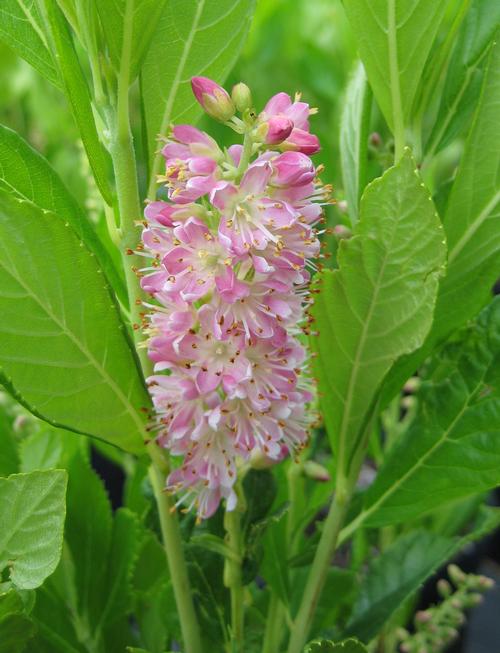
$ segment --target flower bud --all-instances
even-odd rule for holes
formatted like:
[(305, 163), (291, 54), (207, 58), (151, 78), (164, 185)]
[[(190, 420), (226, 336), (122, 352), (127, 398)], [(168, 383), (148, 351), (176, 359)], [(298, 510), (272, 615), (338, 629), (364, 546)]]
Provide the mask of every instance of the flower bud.
[(226, 122), (235, 115), (235, 108), (234, 104), (226, 90), (213, 81), (205, 77), (192, 77), (191, 82), (192, 90), (197, 100), (208, 115), (221, 122)]
[(444, 579), (440, 579), (437, 584), (437, 590), (441, 597), (446, 598), (451, 595), (452, 591), (452, 587), (448, 581)]
[(340, 224), (338, 224), (333, 227), (333, 232), (335, 236), (338, 240), (348, 239), (352, 237), (352, 232), (347, 226)]
[(265, 143), (273, 145), (281, 143), (286, 140), (293, 130), (293, 122), (285, 116), (276, 115), (278, 116), (272, 116), (267, 122), (267, 131), (265, 137)]
[(488, 577), (481, 575), (478, 580), (478, 584), (481, 589), (492, 589), (495, 585), (495, 584), (494, 580)]
[(235, 106), (238, 111), (243, 112), (246, 110), (251, 108), (252, 104), (252, 98), (250, 88), (244, 83), (240, 82), (233, 87), (231, 94), (232, 99)]
[(447, 569), (448, 574), (452, 581), (456, 584), (460, 584), (466, 580), (466, 575), (458, 566), (454, 564), (450, 564)]
[(305, 476), (314, 480), (322, 482), (327, 482), (331, 480), (331, 476), (327, 469), (322, 465), (312, 460), (306, 460), (303, 465), (303, 469)]
[(415, 620), (420, 623), (425, 623), (431, 620), (432, 614), (427, 610), (422, 610), (417, 612), (415, 616)]

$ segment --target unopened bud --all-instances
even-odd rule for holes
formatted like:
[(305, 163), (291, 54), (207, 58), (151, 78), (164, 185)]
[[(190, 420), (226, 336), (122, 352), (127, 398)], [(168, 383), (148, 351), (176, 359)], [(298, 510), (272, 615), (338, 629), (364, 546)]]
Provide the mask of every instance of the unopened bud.
[(451, 595), (452, 591), (452, 587), (448, 581), (444, 579), (440, 579), (437, 584), (437, 590), (441, 597), (445, 598)]
[(345, 213), (344, 214), (348, 212), (348, 204), (346, 200), (341, 200), (336, 203), (337, 210), (338, 209), (341, 213)]
[(29, 421), (27, 416), (23, 415), (19, 415), (14, 419), (13, 430), (16, 432), (20, 432), (28, 422)]
[(252, 98), (250, 88), (244, 83), (240, 82), (233, 87), (231, 94), (232, 99), (235, 106), (238, 111), (243, 112), (246, 110), (251, 108), (252, 104)]
[(279, 144), (286, 140), (291, 133), (294, 125), (292, 121), (285, 116), (277, 115), (271, 117), (266, 122), (267, 126), (267, 130), (265, 134), (265, 143), (270, 145)]
[(374, 132), (370, 135), (369, 140), (371, 145), (375, 147), (379, 147), (382, 143), (382, 139), (379, 133), (378, 132)]
[(203, 77), (193, 77), (191, 80), (192, 90), (197, 100), (208, 115), (221, 122), (226, 122), (235, 115), (235, 108), (234, 104), (226, 90), (209, 78)]
[(447, 569), (448, 574), (452, 581), (456, 584), (460, 584), (466, 580), (466, 575), (458, 566), (454, 564), (450, 564)]
[(347, 226), (340, 224), (338, 224), (333, 227), (333, 232), (337, 239), (340, 240), (344, 239), (348, 239), (352, 237), (352, 232)]
[(322, 465), (312, 460), (306, 460), (303, 465), (303, 469), (304, 473), (307, 477), (317, 481), (323, 482), (327, 482), (331, 480), (330, 474), (326, 468)]
[(494, 580), (488, 577), (481, 575), (478, 579), (478, 584), (481, 589), (492, 589), (495, 585), (495, 584)]
[(415, 620), (420, 623), (426, 623), (431, 620), (432, 615), (429, 611), (425, 610), (425, 611), (422, 610), (417, 612), (415, 616)]
[(468, 594), (466, 601), (465, 600), (466, 607), (474, 607), (482, 603), (484, 599), (482, 595), (478, 593), (473, 593), (469, 595)]
[(414, 393), (418, 390), (421, 384), (421, 381), (419, 377), (410, 377), (406, 382), (403, 387), (403, 389), (405, 392), (413, 394)]

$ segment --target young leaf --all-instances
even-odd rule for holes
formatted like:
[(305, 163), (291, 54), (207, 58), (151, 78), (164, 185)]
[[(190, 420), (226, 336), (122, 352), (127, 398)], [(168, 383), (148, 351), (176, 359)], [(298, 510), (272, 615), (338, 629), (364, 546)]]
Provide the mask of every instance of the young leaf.
[(96, 3), (111, 61), (117, 73), (119, 73), (125, 57), (129, 63), (128, 78), (130, 83), (134, 80), (138, 73), (141, 62), (148, 48), (153, 34), (165, 4), (165, 0), (114, 0), (110, 2), (106, 0), (97, 0)]
[(360, 196), (365, 183), (367, 156), (368, 134), (372, 101), (371, 90), (367, 82), (366, 75), (363, 64), (359, 62), (348, 84), (343, 106), (340, 125), (340, 153), (345, 196), (347, 203), (349, 216), (353, 225), (357, 222)]
[(38, 587), (56, 568), (61, 552), (65, 514), (65, 501), (67, 474), (62, 470), (53, 470), (13, 475), (7, 478), (0, 478), (0, 505), (2, 505), (2, 528), (0, 532), (0, 571), (9, 568), (9, 579), (18, 589), (32, 589)]
[(144, 420), (137, 410), (148, 403), (148, 399), (116, 307), (93, 256), (78, 239), (68, 224), (52, 214), (0, 191), (0, 308), (3, 318), (0, 327), (0, 363), (8, 383), (14, 387), (16, 396), (40, 417), (57, 425), (98, 437), (132, 452), (141, 452)]
[(363, 509), (357, 518), (348, 526), (349, 532), (361, 524), (377, 526), (407, 521), (448, 502), (472, 495), (500, 484), (500, 297), (481, 314), (478, 321), (468, 331), (460, 344), (451, 343), (442, 354), (442, 362), (430, 379), (424, 382), (418, 395), (418, 413), (404, 436), (392, 448), (374, 483), (367, 491)]
[(428, 149), (431, 154), (443, 148), (459, 134), (467, 123), (473, 111), (480, 91), (482, 78), (482, 65), (486, 51), (500, 23), (500, 3), (496, 0), (472, 0), (458, 35), (447, 71), (446, 78), (438, 112), (428, 142)]
[(107, 174), (110, 169), (109, 156), (99, 140), (92, 110), (88, 85), (78, 59), (67, 23), (55, 0), (44, 0), (57, 62), (65, 91), (69, 101), (98, 187), (104, 199), (108, 205), (112, 205), (112, 195)]
[(304, 653), (367, 653), (365, 646), (356, 639), (352, 638), (337, 643), (327, 640), (315, 640), (306, 646)]
[(384, 403), (394, 395), (438, 344), (476, 315), (489, 298), (492, 286), (498, 275), (498, 260), (500, 253), (500, 133), (496, 126), (500, 101), (500, 44), (493, 44), (490, 54), (479, 103), (456, 178), (450, 194), (444, 219), (444, 227), (448, 239), (449, 253), (447, 273), (440, 283), (435, 312), (433, 326), (423, 346), (411, 356), (406, 356), (396, 363), (387, 378), (384, 389)]
[(142, 91), (150, 159), (154, 160), (150, 174), (152, 194), (154, 190), (162, 156), (155, 153), (158, 148), (157, 141), (158, 135), (165, 136), (171, 122), (194, 122), (202, 111), (191, 92), (190, 83), (191, 76), (204, 75), (222, 82), (230, 71), (244, 42), (254, 8), (255, 0), (172, 0), (167, 3), (161, 16), (141, 71)]
[(42, 20), (37, 4), (34, 0), (3, 0), (0, 4), (0, 39), (6, 43), (17, 54), (28, 62), (40, 73), (55, 85), (59, 87), (61, 83), (55, 63), (52, 56)]
[(390, 127), (396, 133), (403, 130), (411, 111), (412, 105), (422, 72), (446, 8), (446, 3), (428, 0), (345, 0), (344, 5), (347, 16), (357, 37), (360, 54), (376, 99)]
[(400, 537), (383, 553), (371, 562), (365, 578), (359, 586), (359, 593), (350, 619), (346, 627), (346, 634), (354, 634), (367, 643), (378, 633), (384, 624), (398, 607), (416, 592), (424, 581), (441, 566), (453, 557), (469, 542), (482, 537), (500, 524), (500, 515), (498, 509), (485, 508), (471, 533), (465, 536), (452, 538), (422, 530), (412, 531)]
[(320, 335), (312, 341), (319, 354), (316, 366), (320, 390), (325, 398), (322, 402), (325, 419), (332, 446), (339, 456), (339, 463), (346, 469), (349, 456), (362, 432), (369, 409), (387, 372), (398, 357), (420, 346), (430, 328), (438, 281), (444, 262), (445, 250), (443, 231), (428, 193), (421, 183), (410, 155), (407, 151), (399, 163), (369, 185), (361, 201), (360, 220), (351, 239), (342, 241), (338, 253), (339, 270), (323, 272), (320, 278), (321, 292), (316, 296), (313, 312)]
[(45, 159), (15, 132), (7, 127), (0, 125), (0, 187), (10, 191), (17, 197), (31, 201), (43, 210), (49, 210), (65, 218), (91, 251), (94, 252), (100, 262), (113, 289), (122, 302), (127, 303), (127, 294), (123, 280), (117, 271), (109, 255), (87, 220), (85, 214), (46, 159)]

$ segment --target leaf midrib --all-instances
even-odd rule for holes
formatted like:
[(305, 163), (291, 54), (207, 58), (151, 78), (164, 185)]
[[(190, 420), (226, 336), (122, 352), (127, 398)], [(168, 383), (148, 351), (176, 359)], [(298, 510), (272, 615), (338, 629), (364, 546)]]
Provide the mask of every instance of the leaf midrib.
[(131, 416), (133, 421), (136, 425), (140, 434), (144, 435), (144, 426), (135, 409), (125, 396), (114, 380), (92, 354), (72, 331), (68, 329), (65, 322), (61, 322), (54, 314), (18, 276), (8, 269), (0, 261), (0, 266), (4, 269), (6, 273), (12, 277), (40, 307), (47, 315), (75, 345), (87, 359), (113, 391), (124, 407), (127, 413)]
[(381, 496), (378, 500), (367, 509), (362, 511), (359, 515), (342, 530), (339, 536), (339, 543), (344, 542), (349, 536), (389, 498), (419, 469), (423, 466), (431, 454), (448, 440), (449, 436), (470, 405), (471, 399), (479, 389), (483, 386), (485, 377), (489, 369), (489, 364), (481, 376), (480, 380), (469, 394), (462, 408), (457, 414), (448, 427), (444, 430), (442, 435), (430, 449), (421, 457), (417, 461), (407, 472), (390, 486)]
[[(168, 126), (179, 85), (180, 85), (187, 60), (202, 14), (205, 4), (205, 0), (199, 0), (191, 28), (185, 43), (168, 98), (166, 103), (165, 110), (161, 124), (160, 130), (160, 134), (164, 134)], [(156, 152), (151, 172), (151, 179), (148, 194), (150, 200), (155, 198), (156, 180), (160, 165), (162, 155), (161, 152)]]

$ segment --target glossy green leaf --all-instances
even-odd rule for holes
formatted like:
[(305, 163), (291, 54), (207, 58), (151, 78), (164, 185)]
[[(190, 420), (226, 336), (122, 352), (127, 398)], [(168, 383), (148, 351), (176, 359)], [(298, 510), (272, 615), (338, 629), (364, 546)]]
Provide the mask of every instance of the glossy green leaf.
[(138, 553), (140, 542), (140, 529), (138, 521), (134, 514), (121, 507), (114, 515), (112, 533), (105, 579), (103, 579), (103, 584), (106, 588), (104, 605), (99, 617), (99, 621), (97, 625), (97, 631), (110, 626), (122, 617), (126, 616), (130, 612), (132, 604), (132, 578), (134, 566)]
[(418, 406), (417, 415), (407, 431), (391, 450), (375, 481), (366, 494), (363, 509), (357, 518), (348, 526), (349, 532), (361, 524), (376, 526), (408, 521), (443, 504), (481, 492), (500, 484), (500, 298), (483, 312), (478, 321), (471, 326), (460, 343), (452, 343), (443, 352), (432, 376), (424, 382), (417, 396)]
[(110, 168), (109, 156), (99, 139), (92, 110), (90, 95), (87, 83), (75, 50), (70, 31), (64, 17), (55, 0), (43, 0), (45, 5), (57, 62), (64, 88), (70, 104), (98, 187), (104, 199), (108, 205), (112, 205), (113, 200), (108, 178), (108, 172)]
[(329, 640), (315, 640), (307, 645), (303, 653), (367, 653), (367, 650), (363, 644), (356, 639), (350, 638), (341, 642), (335, 643)]
[(482, 81), (484, 56), (497, 28), (500, 24), (500, 3), (496, 0), (472, 0), (456, 40), (449, 65), (437, 115), (429, 139), (428, 149), (433, 153), (443, 148), (460, 133), (471, 117), (479, 95)]
[(37, 587), (55, 570), (61, 554), (64, 521), (65, 517), (65, 500), (67, 477), (66, 472), (61, 470), (47, 471), (13, 475), (7, 478), (0, 478), (0, 504), (2, 508), (2, 528), (0, 532), (0, 571), (8, 567), (10, 581), (19, 589), (32, 589)]
[(320, 335), (312, 341), (319, 354), (315, 366), (323, 398), (322, 405), (331, 442), (346, 469), (349, 454), (360, 437), (380, 385), (394, 361), (405, 352), (412, 351), (421, 345), (431, 325), (438, 280), (443, 268), (445, 252), (443, 231), (431, 200), (416, 171), (412, 156), (407, 152), (399, 163), (369, 185), (361, 200), (360, 220), (351, 239), (342, 241), (338, 253), (339, 270), (324, 272), (320, 278), (320, 292), (316, 297), (313, 311)]
[(77, 608), (96, 635), (95, 628), (100, 619), (106, 601), (109, 588), (107, 580), (108, 558), (112, 535), (112, 517), (110, 503), (102, 482), (82, 455), (74, 455), (68, 464), (69, 482), (67, 504), (68, 512), (66, 528), (66, 538), (74, 564), (75, 581), (77, 594)]
[(359, 51), (363, 62), (375, 97), (390, 127), (396, 130), (406, 124), (425, 64), (446, 8), (446, 3), (431, 0), (344, 0), (344, 7), (358, 42)]
[(254, 0), (170, 0), (163, 11), (142, 68), (142, 91), (150, 159), (154, 160), (151, 172), (151, 188), (154, 190), (161, 160), (161, 156), (153, 154), (158, 150), (158, 135), (165, 136), (171, 123), (194, 123), (202, 111), (191, 91), (190, 78), (197, 75), (207, 76), (221, 83), (229, 73), (244, 43), (255, 4)]
[(398, 362), (388, 378), (383, 394), (388, 398), (392, 397), (436, 346), (475, 315), (488, 300), (493, 284), (498, 276), (500, 261), (500, 131), (497, 124), (500, 104), (500, 44), (496, 43), (491, 50), (478, 106), (464, 152), (448, 202), (444, 222), (449, 251), (447, 273), (441, 282), (436, 305), (433, 327), (423, 347), (413, 355)]
[(384, 624), (398, 607), (416, 592), (428, 577), (460, 551), (468, 542), (479, 539), (499, 525), (500, 521), (500, 513), (499, 509), (483, 508), (471, 533), (462, 537), (444, 537), (440, 534), (422, 530), (412, 531), (400, 537), (379, 556), (370, 563), (365, 579), (360, 583), (358, 597), (355, 603), (351, 617), (346, 627), (346, 634), (354, 634), (367, 643), (378, 633)]
[(29, 63), (46, 78), (57, 86), (61, 85), (56, 64), (53, 58), (41, 15), (36, 0), (3, 0), (0, 4), (0, 39), (6, 43), (10, 48)]
[(372, 94), (367, 81), (363, 64), (359, 62), (348, 84), (343, 104), (340, 126), (340, 154), (345, 197), (347, 202), (349, 216), (353, 225), (357, 222), (358, 218), (360, 196), (365, 185), (367, 157), (368, 135), (372, 102)]
[(0, 187), (10, 191), (17, 197), (31, 201), (43, 210), (49, 210), (65, 218), (84, 242), (97, 256), (114, 290), (122, 302), (127, 302), (127, 295), (123, 280), (117, 271), (110, 257), (89, 223), (83, 211), (47, 160), (43, 157), (15, 132), (7, 127), (0, 125)]
[(138, 369), (115, 304), (94, 257), (77, 237), (69, 225), (53, 214), (41, 210), (28, 202), (18, 200), (4, 192), (0, 192), (0, 308), (3, 318), (0, 327), (0, 363), (7, 381), (15, 390), (16, 396), (40, 417), (58, 425), (95, 436), (133, 452), (142, 451), (143, 419), (138, 411), (148, 400)]
[(152, 37), (165, 4), (165, 0), (97, 0), (96, 4), (103, 30), (110, 58), (115, 70), (119, 73), (122, 66), (128, 62), (128, 76), (130, 83), (134, 80), (138, 73), (141, 62), (148, 49)]

